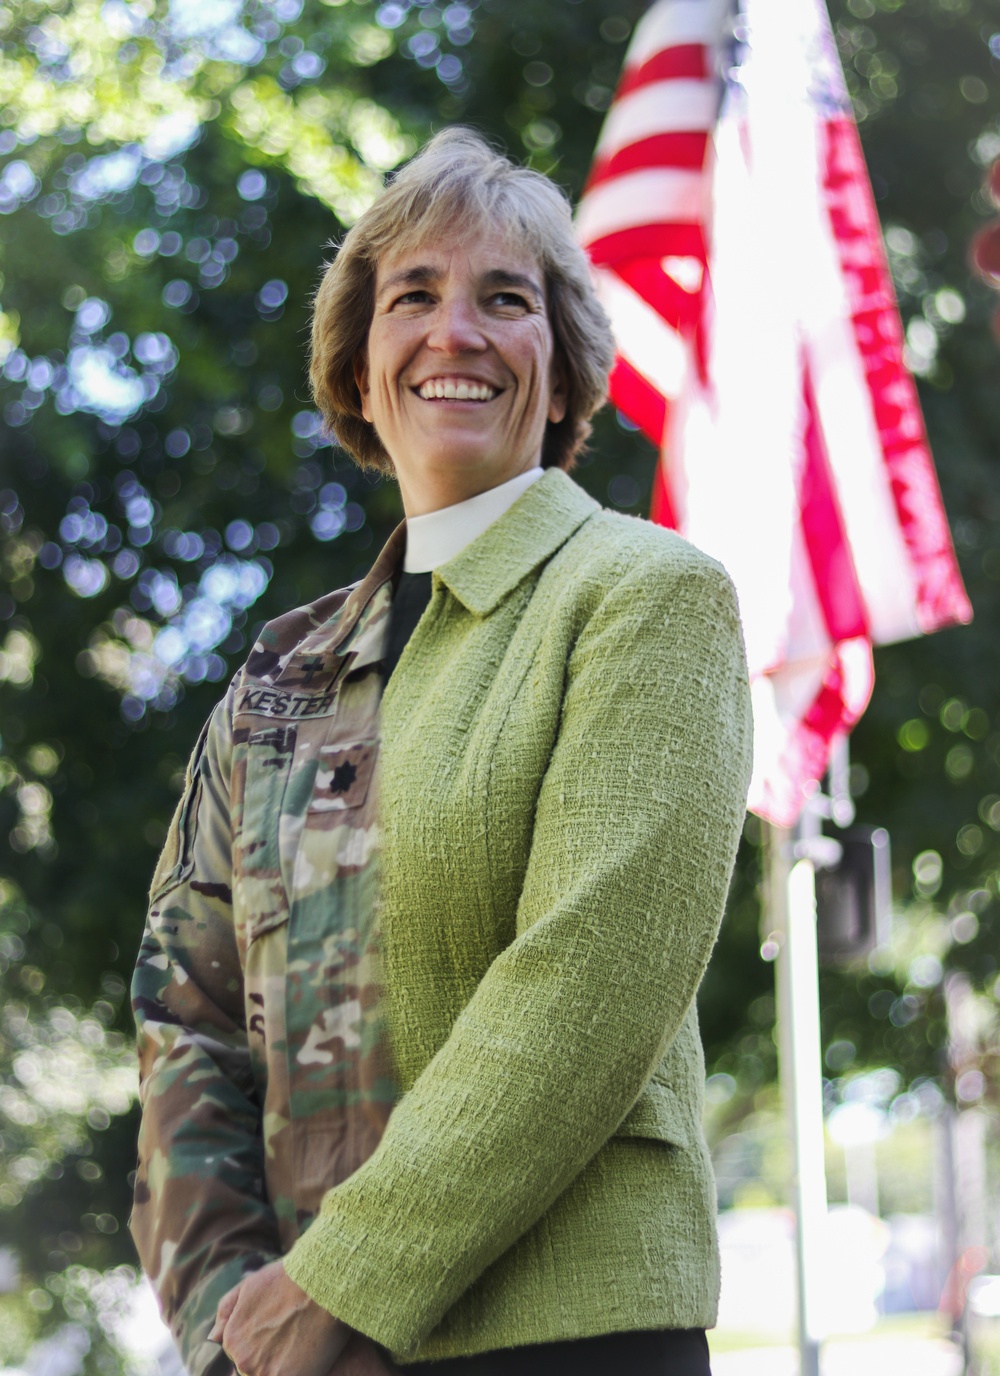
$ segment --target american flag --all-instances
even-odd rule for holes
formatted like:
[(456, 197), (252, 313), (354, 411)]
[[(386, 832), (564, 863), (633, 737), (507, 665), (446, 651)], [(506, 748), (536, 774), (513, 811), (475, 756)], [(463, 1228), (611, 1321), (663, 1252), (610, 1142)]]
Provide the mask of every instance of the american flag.
[(791, 825), (825, 770), (834, 738), (850, 730), (866, 707), (874, 681), (871, 647), (970, 620), (971, 610), (959, 575), (913, 381), (904, 363), (904, 342), (867, 172), (823, 0), (744, 0), (737, 11), (729, 0), (657, 0), (636, 28), (577, 216), (579, 234), (591, 257), (620, 350), (611, 381), (612, 402), (661, 448), (651, 514), (724, 562), (739, 593), (753, 686), (756, 748), (751, 808), (779, 825)]

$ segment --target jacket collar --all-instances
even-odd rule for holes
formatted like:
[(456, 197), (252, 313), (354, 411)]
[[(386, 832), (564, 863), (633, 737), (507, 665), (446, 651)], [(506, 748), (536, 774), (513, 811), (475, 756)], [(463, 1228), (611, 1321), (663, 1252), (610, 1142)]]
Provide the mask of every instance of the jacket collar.
[(380, 627), (379, 634), (372, 644), (365, 646), (352, 639), (361, 615), (379, 591), (394, 579), (401, 565), (405, 548), (405, 522), (400, 522), (390, 536), (367, 575), (352, 589), (337, 616), (337, 625), (331, 650), (342, 655), (355, 654), (355, 668), (381, 658), (381, 639), (385, 627)]
[(443, 583), (468, 610), (481, 617), (489, 614), (521, 581), (552, 556), (600, 506), (560, 469), (549, 469), (499, 519), (454, 558), (434, 571), (434, 581)]
[[(485, 617), (530, 573), (553, 554), (600, 506), (560, 469), (549, 469), (499, 519), (453, 559), (434, 571), (434, 580), (443, 583), (468, 610)], [(367, 647), (351, 640), (363, 611), (383, 586), (394, 579), (404, 557), (406, 521), (396, 526), (368, 574), (351, 591), (337, 616), (336, 638), (330, 648), (342, 655), (355, 653), (354, 669), (381, 656), (381, 640)]]

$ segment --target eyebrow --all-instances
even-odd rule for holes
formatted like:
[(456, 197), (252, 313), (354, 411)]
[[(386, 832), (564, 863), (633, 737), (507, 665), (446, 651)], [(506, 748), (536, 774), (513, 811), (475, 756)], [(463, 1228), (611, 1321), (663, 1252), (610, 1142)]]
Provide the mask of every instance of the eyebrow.
[[(379, 300), (388, 292), (403, 286), (415, 287), (435, 281), (441, 277), (441, 270), (431, 265), (417, 265), (392, 274), (382, 284), (377, 293)], [(539, 300), (544, 300), (545, 293), (540, 285), (531, 277), (527, 275), (502, 269), (491, 269), (482, 276), (483, 285), (487, 287), (506, 287), (517, 288), (528, 291)]]
[(501, 269), (494, 269), (484, 275), (484, 284), (488, 286), (503, 287), (514, 287), (531, 292), (540, 299), (544, 299), (544, 292), (541, 286), (530, 276), (519, 273), (514, 273)]

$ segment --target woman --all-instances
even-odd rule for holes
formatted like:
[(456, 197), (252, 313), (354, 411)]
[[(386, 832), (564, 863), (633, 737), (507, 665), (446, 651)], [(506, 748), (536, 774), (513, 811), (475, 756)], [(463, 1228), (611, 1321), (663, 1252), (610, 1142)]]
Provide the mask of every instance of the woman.
[(330, 429), (361, 464), (395, 474), (407, 515), (363, 582), (270, 624), (202, 735), (157, 876), (134, 988), (143, 1076), (143, 1116), (133, 1233), (193, 1376), (236, 1368), (247, 1376), (329, 1376), (393, 1359), (425, 1373), (708, 1372), (704, 1329), (714, 1322), (718, 1284), (712, 1175), (700, 1128), (703, 1065), (693, 1000), (718, 929), (741, 825), (750, 763), (749, 704), (737, 609), (724, 571), (671, 533), (602, 510), (566, 476), (604, 394), (613, 346), (562, 196), (543, 176), (514, 167), (466, 130), (438, 134), (348, 234), (316, 297), (312, 384)]

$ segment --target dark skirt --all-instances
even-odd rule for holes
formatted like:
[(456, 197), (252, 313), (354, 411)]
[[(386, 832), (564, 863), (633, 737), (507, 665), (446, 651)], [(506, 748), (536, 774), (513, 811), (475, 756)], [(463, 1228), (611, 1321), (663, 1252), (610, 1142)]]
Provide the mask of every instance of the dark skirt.
[(470, 1356), (409, 1364), (398, 1369), (414, 1376), (710, 1376), (708, 1343), (703, 1329), (622, 1332), (583, 1339), (517, 1347)]

